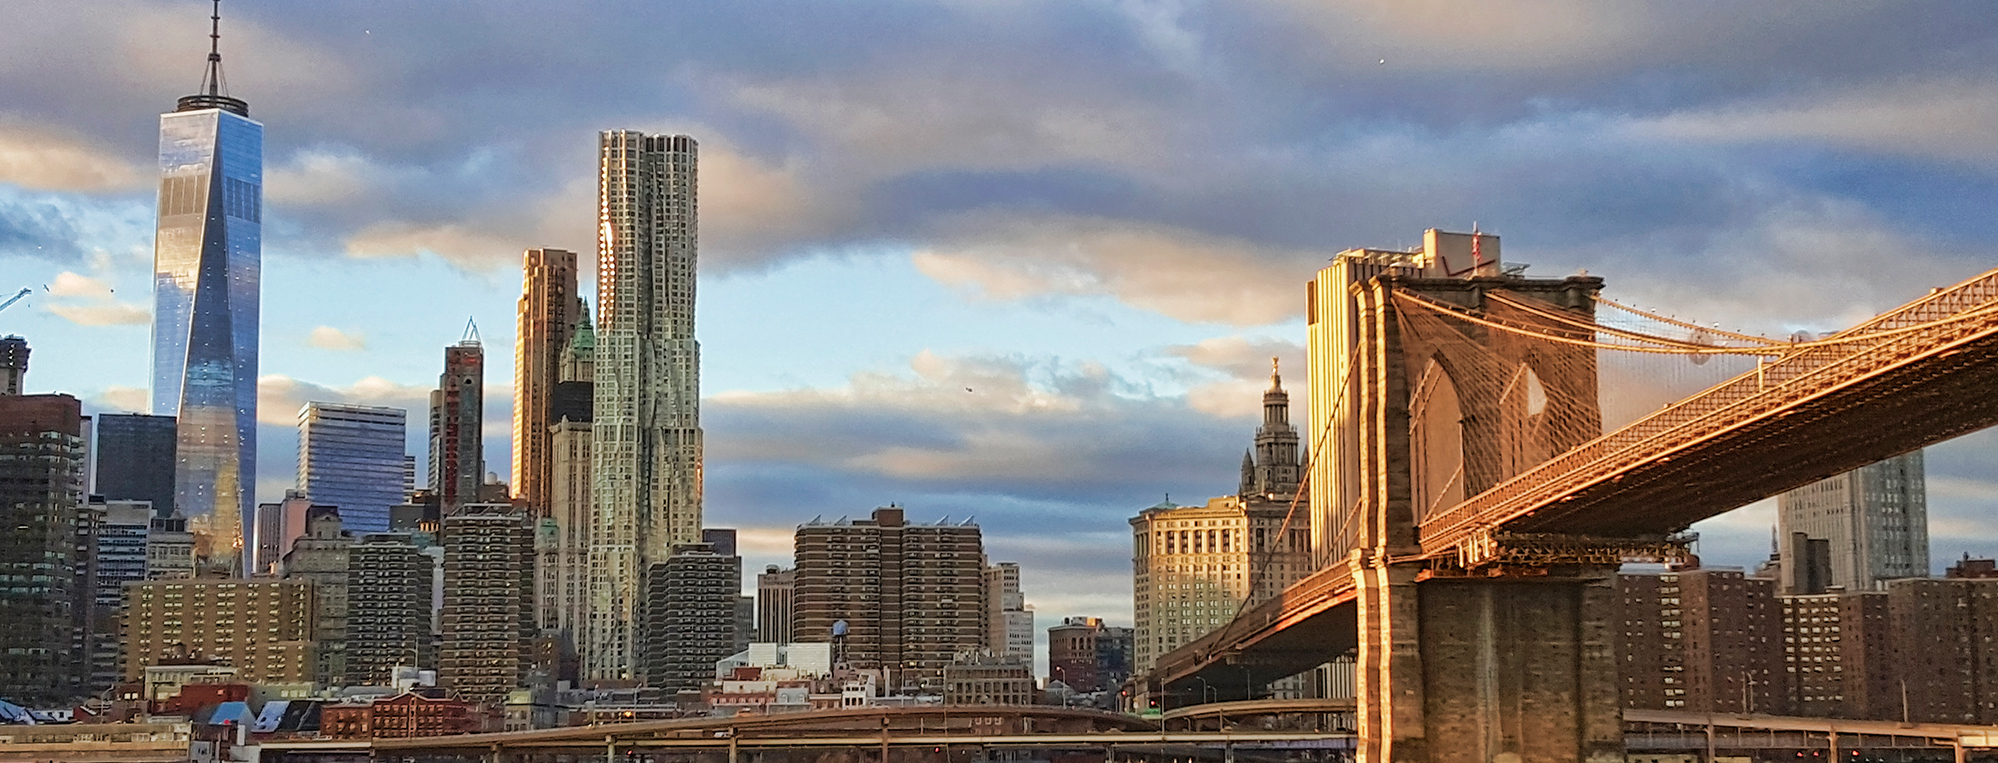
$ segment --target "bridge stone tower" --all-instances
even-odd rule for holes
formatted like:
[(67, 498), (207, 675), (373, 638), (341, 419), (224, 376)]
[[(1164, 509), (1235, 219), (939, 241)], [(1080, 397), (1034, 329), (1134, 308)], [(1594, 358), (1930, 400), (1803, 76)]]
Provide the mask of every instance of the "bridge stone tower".
[[(1592, 323), (1597, 278), (1528, 279), (1501, 266), (1497, 237), (1429, 231), (1419, 252), (1356, 250), (1340, 254), (1309, 288), (1309, 430), (1323, 449), (1309, 474), (1314, 551), (1321, 566), (1349, 565), (1357, 591), (1356, 684), (1362, 761), (1621, 761), (1623, 739), (1610, 634), (1614, 565), (1586, 555), (1466, 568), (1455, 549), (1423, 549), (1418, 530), (1421, 521), (1601, 433), (1593, 349), (1439, 320), (1432, 311), (1404, 309), (1408, 300), (1488, 312), (1502, 307), (1489, 298), (1496, 291)], [(1536, 328), (1559, 334), (1560, 324), (1539, 319)]]

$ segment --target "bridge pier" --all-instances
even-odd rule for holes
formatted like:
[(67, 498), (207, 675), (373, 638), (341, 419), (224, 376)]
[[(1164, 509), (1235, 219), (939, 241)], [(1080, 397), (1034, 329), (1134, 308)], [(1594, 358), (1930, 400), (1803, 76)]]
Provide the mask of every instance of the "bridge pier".
[(1421, 564), (1355, 562), (1361, 639), (1357, 665), (1360, 760), (1364, 763), (1608, 763), (1624, 760), (1621, 719), (1610, 636), (1614, 589), (1612, 568), (1565, 569), (1531, 577), (1447, 577), (1430, 575)]

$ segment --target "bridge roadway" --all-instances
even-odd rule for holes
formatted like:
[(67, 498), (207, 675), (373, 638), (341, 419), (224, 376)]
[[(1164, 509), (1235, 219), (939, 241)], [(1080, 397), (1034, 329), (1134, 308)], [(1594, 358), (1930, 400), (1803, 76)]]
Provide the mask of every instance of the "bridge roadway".
[(1121, 714), (1046, 706), (939, 706), (916, 708), (871, 708), (755, 716), (648, 721), (540, 730), (401, 739), (347, 740), (288, 740), (264, 742), (261, 747), (262, 761), (298, 761), (361, 760), (449, 756), (478, 760), (517, 760), (547, 755), (616, 755), (653, 750), (725, 752), (735, 761), (738, 752), (841, 748), (876, 750), (917, 748), (973, 750), (998, 747), (1138, 751), (1170, 748), (1351, 750), (1351, 734), (1279, 730), (1167, 731), (1159, 721)]
[[(1834, 336), (1843, 341), (1806, 347), (1556, 457), (1420, 523), (1419, 552), (1410, 560), (1427, 560), (1438, 574), (1461, 574), (1464, 569), (1515, 561), (1542, 565), (1563, 538), (1662, 540), (1696, 522), (1767, 497), (1889, 457), (1998, 424), (1998, 308), (1998, 269), (1910, 303)], [(1168, 708), (1201, 701), (1250, 699), (1257, 685), (1307, 669), (1357, 646), (1357, 616), (1351, 569), (1342, 558), (1216, 631), (1162, 656), (1141, 680), (1147, 694)], [(1552, 538), (1556, 546), (1534, 550), (1530, 542)]]
[[(1111, 758), (1157, 756), (1226, 758), (1235, 751), (1309, 751), (1341, 757), (1354, 749), (1354, 734), (1344, 729), (1252, 728), (1257, 725), (1294, 726), (1296, 717), (1350, 714), (1356, 709), (1353, 700), (1263, 700), (1209, 704), (1172, 710), (1156, 720), (1091, 711), (1043, 707), (968, 707), (835, 711), (734, 718), (640, 722), (534, 731), (402, 739), (329, 741), (307, 740), (265, 742), (260, 759), (271, 762), (453, 757), (466, 760), (509, 761), (543, 757), (658, 752), (739, 754), (744, 751), (930, 749), (933, 757), (952, 747), (965, 751), (988, 748), (1088, 751)], [(1998, 727), (1630, 709), (1624, 710), (1625, 746), (1631, 752), (1670, 753), (1825, 750), (1831, 753), (1888, 749), (1950, 751), (1961, 761), (1966, 750), (1998, 750)], [(1014, 728), (988, 732), (950, 733), (948, 720), (999, 716), (1085, 722), (1092, 730), (1067, 729), (1038, 732)], [(1172, 724), (1218, 721), (1212, 730), (1171, 729)], [(860, 733), (889, 720), (889, 730)]]

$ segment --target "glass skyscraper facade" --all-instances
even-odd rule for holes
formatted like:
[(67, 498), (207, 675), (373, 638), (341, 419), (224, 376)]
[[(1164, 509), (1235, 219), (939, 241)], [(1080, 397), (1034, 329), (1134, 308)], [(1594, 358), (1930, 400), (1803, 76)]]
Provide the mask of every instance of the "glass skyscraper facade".
[(156, 516), (170, 517), (174, 512), (177, 427), (175, 418), (140, 414), (100, 414), (95, 417), (96, 437), (93, 446), (96, 452), (95, 481), (91, 492), (111, 501), (130, 500), (150, 501)]
[(211, 563), (242, 568), (240, 551), (248, 545), (243, 533), (254, 508), (261, 249), (260, 240), (263, 126), (248, 118), (247, 103), (211, 92), (182, 98), (176, 111), (161, 116), (153, 349), (152, 413), (178, 418), (174, 505), (208, 532)]
[(308, 402), (298, 413), (299, 440), (296, 487), (314, 504), (336, 506), (345, 528), (357, 534), (389, 531), (389, 507), (403, 503), (407, 412), (398, 408)]

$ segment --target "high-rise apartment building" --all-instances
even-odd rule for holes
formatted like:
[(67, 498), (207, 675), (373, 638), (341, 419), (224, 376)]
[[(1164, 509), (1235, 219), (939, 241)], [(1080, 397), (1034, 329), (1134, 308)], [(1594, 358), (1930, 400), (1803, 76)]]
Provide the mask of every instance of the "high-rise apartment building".
[(404, 476), (407, 412), (400, 408), (309, 402), (298, 413), (299, 440), (296, 487), (316, 504), (336, 506), (347, 529), (353, 533), (383, 532), (389, 530), (389, 507), (405, 501)]
[(734, 550), (734, 530), (704, 529), (704, 543), (679, 545), (672, 556), (648, 569), (645, 607), (642, 614), (641, 671), (647, 685), (670, 693), (698, 688), (714, 676), (715, 663), (737, 652), (737, 615), (741, 586), (741, 560)]
[(0, 396), (14, 396), (24, 394), (25, 375), (29, 365), (30, 348), (25, 339), (17, 335), (7, 335), (0, 338)]
[(556, 386), (562, 381), (561, 364), (563, 353), (585, 320), (587, 307), (579, 295), (577, 254), (559, 249), (529, 249), (524, 254), (522, 294), (518, 301), (515, 347), (511, 485), (515, 497), (539, 517), (548, 512), (553, 471), (551, 428), (559, 419), (555, 414)]
[(593, 526), (590, 539), (590, 615), (580, 652), (588, 679), (631, 679), (636, 668), (637, 636), (633, 628), (640, 608), (644, 572), (679, 545), (699, 542), (702, 499), (702, 432), (699, 421), (699, 348), (695, 338), (697, 251), (697, 145), (691, 136), (612, 131), (601, 134), (597, 343), (594, 373)]
[(317, 668), (312, 637), (316, 628), (314, 587), (310, 580), (201, 578), (139, 582), (126, 586), (124, 675), (127, 681), (142, 678), (145, 668), (196, 655), (234, 667), (240, 680), (252, 683), (308, 683), (314, 680)]
[(380, 533), (364, 535), (348, 549), (347, 594), (346, 682), (355, 685), (388, 686), (394, 667), (435, 667), (430, 641), (432, 636), (433, 562), (407, 533)]
[(94, 496), (85, 509), (92, 549), (89, 554), (87, 591), (90, 595), (82, 647), (78, 653), (87, 659), (84, 687), (90, 693), (103, 692), (122, 678), (122, 667), (119, 663), (119, 617), (124, 599), (123, 585), (147, 579), (149, 540), (154, 514), (149, 503), (142, 501), (98, 501)]
[(1785, 700), (1764, 711), (1815, 717), (1872, 718), (1899, 718), (1901, 706), (1891, 629), (1888, 622), (1888, 595), (1879, 592), (1777, 595), (1782, 612), (1782, 642)]
[(350, 550), (353, 544), (353, 535), (345, 530), (342, 512), (332, 506), (310, 505), (305, 514), (305, 530), (286, 550), (279, 565), (285, 578), (311, 580), (315, 585), (315, 629), (312, 637), (316, 644), (315, 682), (326, 686), (347, 685), (346, 652), (348, 634)]
[(439, 387), (430, 393), (429, 470), (429, 489), (438, 494), (445, 512), (478, 501), (485, 474), (482, 438), (483, 374), (483, 351), (475, 330), (469, 330), (465, 339), (445, 349), (444, 370), (439, 379)]
[(764, 572), (757, 574), (756, 613), (755, 627), (757, 643), (794, 643), (795, 591), (795, 570), (783, 569), (776, 565), (767, 565)]
[(985, 649), (987, 608), (983, 599), (985, 565), (980, 527), (970, 522), (923, 524), (907, 523), (903, 508), (876, 508), (869, 519), (808, 523), (797, 528), (795, 536), (796, 636), (801, 642), (833, 641), (837, 660), (857, 669), (882, 669), (890, 691), (935, 692), (941, 689), (943, 671), (961, 652)]
[(1909, 687), (1905, 699), (1909, 719), (1918, 722), (1998, 724), (1998, 656), (1991, 645), (1998, 642), (1998, 579), (1902, 579), (1887, 584), (1887, 609), (1897, 682)]
[(1034, 630), (1034, 612), (1026, 608), (1020, 581), (1019, 564), (1012, 562), (1001, 562), (985, 567), (985, 600), (987, 608), (987, 648), (994, 657), (1029, 662), (1033, 659)]
[(1618, 578), (1619, 615), (1611, 634), (1626, 706), (1711, 712), (1752, 712), (1784, 714), (1791, 710), (1784, 654), (1796, 655), (1796, 643), (1784, 643), (1784, 611), (1772, 580), (1747, 577), (1739, 569), (1692, 569), (1653, 575), (1623, 575)]
[(81, 688), (80, 661), (72, 651), (81, 620), (86, 620), (92, 592), (86, 589), (87, 549), (79, 552), (79, 524), (84, 521), (84, 419), (79, 401), (67, 395), (0, 395), (0, 526), (9, 529), (0, 535), (0, 578), (9, 582), (0, 588), (0, 696), (17, 703), (40, 705), (59, 703), (76, 697)]
[(530, 521), (515, 507), (502, 504), (469, 504), (443, 517), (441, 538), (444, 549), (444, 583), (438, 668), (440, 684), (474, 702), (498, 702), (520, 685), (530, 660), (529, 648), (535, 633), (533, 610), (532, 538)]
[(1625, 707), (1924, 722), (1989, 724), (1998, 718), (1998, 663), (1980, 645), (1998, 634), (1998, 580), (1909, 578), (1886, 581), (1886, 590), (1777, 595), (1775, 579), (1744, 576), (1738, 569), (1674, 570), (1660, 574), (1626, 573), (1618, 577), (1618, 613), (1611, 630)]
[[(1851, 591), (1883, 590), (1886, 580), (1930, 575), (1923, 452), (1918, 450), (1778, 495), (1779, 537), (1792, 539), (1792, 549), (1809, 549), (1794, 537), (1800, 533), (1807, 541), (1823, 541), (1830, 571), (1829, 586)], [(1785, 593), (1814, 593), (1804, 581), (1811, 580), (1812, 558), (1794, 551), (1783, 556)]]
[(174, 513), (177, 429), (174, 417), (139, 414), (100, 414), (95, 416), (96, 436), (93, 443), (96, 464), (93, 492), (109, 501), (130, 500), (149, 501), (156, 516), (167, 517)]
[(250, 119), (246, 101), (223, 94), (219, 35), (213, 33), (202, 92), (179, 98), (175, 111), (160, 118), (160, 171), (155, 248), (155, 307), (152, 325), (152, 414), (177, 418), (175, 507), (206, 529), (207, 541), (199, 544), (212, 566), (243, 570), (249, 545), (246, 533), (255, 505), (257, 393), (260, 300), (263, 125)]

